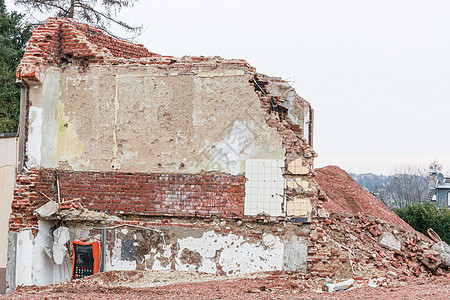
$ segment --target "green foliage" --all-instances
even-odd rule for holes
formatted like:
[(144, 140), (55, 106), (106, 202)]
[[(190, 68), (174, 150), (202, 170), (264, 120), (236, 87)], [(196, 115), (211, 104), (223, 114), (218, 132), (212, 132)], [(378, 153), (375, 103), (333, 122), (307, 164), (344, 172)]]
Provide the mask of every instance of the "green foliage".
[(395, 209), (394, 212), (401, 218), (409, 224), (415, 229), (420, 232), (426, 235), (428, 228), (434, 229), (439, 236), (447, 243), (450, 244), (450, 209), (447, 207), (438, 208), (435, 204), (427, 202), (429, 203), (417, 204), (413, 204), (399, 209)]
[(19, 120), (20, 90), (15, 83), (15, 71), (24, 53), (24, 49), (27, 42), (31, 35), (31, 27), (23, 24), (23, 16), (16, 12), (7, 12), (5, 5), (4, 0), (0, 0), (0, 132), (13, 132), (17, 131)]

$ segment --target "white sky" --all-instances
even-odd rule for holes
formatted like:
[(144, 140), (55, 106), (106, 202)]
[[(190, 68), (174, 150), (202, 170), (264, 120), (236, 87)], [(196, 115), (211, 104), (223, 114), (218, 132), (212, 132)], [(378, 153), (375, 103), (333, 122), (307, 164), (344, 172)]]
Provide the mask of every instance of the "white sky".
[[(444, 165), (444, 170), (450, 170), (450, 107), (450, 1), (446, 0), (281, 0), (275, 1), (261, 0), (255, 1), (167, 0), (161, 1), (141, 0), (133, 8), (122, 10), (119, 16), (122, 20), (138, 25), (144, 25), (145, 31), (135, 40), (143, 44), (151, 51), (166, 55), (182, 56), (189, 55), (221, 56), (225, 58), (243, 58), (256, 67), (258, 72), (292, 81), (299, 95), (308, 100), (315, 109), (314, 147), (320, 156), (316, 159), (316, 167), (332, 164), (338, 165), (348, 171), (360, 173), (370, 172), (388, 174), (393, 172), (395, 167), (407, 164), (423, 166), (436, 159)], [(12, 0), (6, 0), (8, 10), (12, 9)]]

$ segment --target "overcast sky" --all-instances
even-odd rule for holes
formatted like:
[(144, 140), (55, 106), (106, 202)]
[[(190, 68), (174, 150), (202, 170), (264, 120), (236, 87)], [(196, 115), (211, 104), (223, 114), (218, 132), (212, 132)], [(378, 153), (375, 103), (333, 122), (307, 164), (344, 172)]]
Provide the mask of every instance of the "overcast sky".
[[(151, 51), (166, 55), (182, 56), (189, 55), (221, 56), (225, 58), (243, 58), (256, 67), (258, 72), (273, 76), (279, 76), (293, 82), (298, 94), (308, 100), (315, 109), (314, 147), (320, 156), (316, 159), (316, 167), (332, 164), (337, 165), (350, 172), (391, 174), (397, 166), (409, 164), (426, 167), (434, 158), (443, 164), (446, 172), (450, 168), (450, 0), (301, 0), (253, 1), (169, 0), (159, 1), (141, 0), (132, 8), (121, 11), (120, 18), (130, 23), (144, 26), (144, 32), (136, 40)], [(9, 0), (7, 9), (13, 9)]]

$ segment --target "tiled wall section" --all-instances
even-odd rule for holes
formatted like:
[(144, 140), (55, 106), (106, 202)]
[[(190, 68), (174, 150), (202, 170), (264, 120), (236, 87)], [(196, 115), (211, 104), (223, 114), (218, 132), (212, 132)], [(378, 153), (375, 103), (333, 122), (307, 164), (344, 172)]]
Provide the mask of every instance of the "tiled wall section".
[(272, 216), (283, 216), (284, 206), (283, 208), (284, 203), (283, 199), (285, 183), (282, 173), (282, 168), (284, 165), (284, 160), (252, 159), (248, 159), (245, 163), (245, 174), (247, 181), (245, 186), (246, 190), (244, 214), (253, 216), (262, 213)]
[(286, 212), (287, 210), (287, 216), (294, 216), (309, 217), (311, 213), (312, 208), (311, 201), (309, 198), (295, 198), (295, 199), (291, 201), (287, 201), (287, 207)]

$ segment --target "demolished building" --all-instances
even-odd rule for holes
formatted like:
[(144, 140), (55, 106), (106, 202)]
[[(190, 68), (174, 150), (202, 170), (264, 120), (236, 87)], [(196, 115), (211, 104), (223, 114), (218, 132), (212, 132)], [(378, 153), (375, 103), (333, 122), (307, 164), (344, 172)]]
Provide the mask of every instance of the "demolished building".
[[(260, 271), (285, 270), (306, 272), (310, 222), (316, 217), (319, 191), (314, 180), (313, 161), (316, 155), (313, 149), (313, 111), (309, 103), (299, 96), (289, 84), (281, 79), (260, 74), (244, 60), (186, 56), (179, 58), (152, 53), (142, 46), (110, 37), (98, 29), (69, 19), (50, 18), (35, 30), (17, 71), (17, 80), (22, 89), (19, 146), (19, 165), (9, 226), (9, 255), (7, 276), (10, 290), (19, 285), (43, 285), (69, 280), (72, 257), (67, 253), (62, 263), (56, 263), (51, 250), (56, 239), (55, 231), (63, 226), (68, 228), (71, 240), (94, 239), (103, 241), (103, 270), (188, 270), (229, 275)], [(34, 212), (50, 200), (59, 205), (50, 214)], [(64, 208), (64, 203), (78, 203), (76, 209), (70, 205)]]
[(18, 285), (44, 285), (70, 280), (75, 257), (67, 243), (88, 241), (101, 242), (101, 271), (120, 270), (176, 270), (228, 275), (265, 271), (295, 271), (307, 278), (348, 278), (354, 276), (383, 276), (387, 273), (421, 276), (425, 274), (448, 274), (448, 262), (433, 242), (417, 232), (351, 179), (346, 172), (335, 166), (314, 170), (313, 129), (313, 111), (309, 103), (299, 96), (289, 84), (281, 79), (260, 74), (244, 60), (186, 56), (179, 58), (152, 53), (142, 46), (110, 37), (98, 29), (69, 19), (50, 18), (34, 31), (17, 71), (17, 80), (22, 89), (18, 165), (8, 236), (7, 284), (10, 292)]

